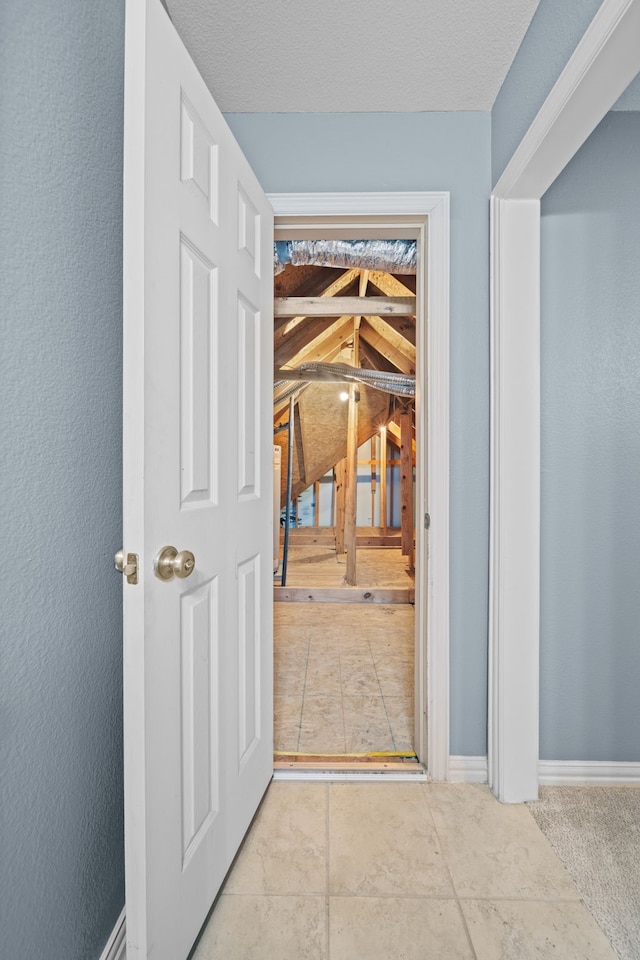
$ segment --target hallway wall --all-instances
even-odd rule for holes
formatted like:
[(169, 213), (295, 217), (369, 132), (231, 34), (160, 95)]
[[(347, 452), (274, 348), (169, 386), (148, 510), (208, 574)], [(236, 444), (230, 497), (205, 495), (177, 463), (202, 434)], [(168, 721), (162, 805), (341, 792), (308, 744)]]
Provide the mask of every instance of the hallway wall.
[(640, 761), (640, 645), (637, 638), (640, 619), (640, 274), (640, 112), (610, 112), (542, 199), (541, 246), (542, 255), (541, 344), (542, 390), (541, 453), (542, 457), (541, 584), (541, 759), (559, 760)]
[[(640, 78), (636, 78), (542, 200), (542, 252), (541, 311), (542, 333), (542, 452), (540, 749), (543, 760), (640, 761), (640, 712), (635, 692), (640, 678), (640, 657), (637, 644), (640, 520), (637, 478), (640, 472), (638, 362), (640, 351), (640, 283), (637, 266), (640, 253), (640, 178), (638, 174)], [(558, 4), (555, 0), (542, 0), (499, 93), (492, 112), (492, 179), (495, 183), (601, 5), (602, 0)]]
[(451, 191), (451, 732), (451, 753), (477, 755), (486, 753), (488, 542), (489, 391), (488, 276), (488, 200), (490, 185), (490, 115), (481, 113), (363, 114), (231, 114), (226, 118), (265, 189), (271, 192), (336, 191)]
[(123, 906), (122, 730), (121, 725), (121, 580), (112, 567), (121, 534), (121, 271), (123, 0), (3, 0), (0, 10), (0, 180), (3, 189), (0, 252), (2, 458), (1, 525), (5, 555), (3, 563), (0, 680), (0, 957), (15, 960), (96, 960)]

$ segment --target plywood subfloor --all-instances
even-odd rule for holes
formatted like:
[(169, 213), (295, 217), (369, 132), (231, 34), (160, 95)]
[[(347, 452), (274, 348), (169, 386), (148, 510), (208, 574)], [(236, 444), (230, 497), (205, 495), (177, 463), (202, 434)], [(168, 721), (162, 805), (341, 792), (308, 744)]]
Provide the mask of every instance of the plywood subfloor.
[[(287, 586), (343, 587), (346, 570), (346, 555), (336, 556), (335, 549), (332, 545), (302, 545), (290, 544), (287, 568)], [(414, 577), (407, 572), (407, 558), (402, 556), (399, 547), (358, 547), (356, 557), (356, 585), (368, 588), (382, 587), (387, 588), (403, 588), (414, 589)]]
[(410, 605), (387, 605), (307, 603), (305, 604), (275, 604), (274, 655), (274, 694), (275, 748), (278, 753), (312, 755), (342, 755), (379, 752), (411, 751), (413, 747), (414, 701), (414, 608)]

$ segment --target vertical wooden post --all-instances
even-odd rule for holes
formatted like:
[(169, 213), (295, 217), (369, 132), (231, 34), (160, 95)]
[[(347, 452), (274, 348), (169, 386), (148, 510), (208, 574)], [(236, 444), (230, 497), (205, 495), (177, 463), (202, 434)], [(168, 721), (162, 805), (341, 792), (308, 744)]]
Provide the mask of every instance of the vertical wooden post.
[(386, 425), (381, 428), (380, 445), (380, 525), (383, 530), (383, 535), (387, 534), (387, 432)]
[(345, 503), (346, 481), (346, 459), (342, 459), (335, 466), (335, 525), (336, 555), (342, 555), (345, 551)]
[(413, 543), (414, 533), (413, 510), (413, 463), (412, 442), (413, 436), (412, 417), (410, 412), (403, 412), (400, 417), (401, 467), (401, 534), (402, 554), (407, 556), (409, 560), (409, 569), (413, 571), (414, 561), (414, 550)]
[(320, 518), (320, 484), (317, 480), (314, 484), (314, 526), (318, 527)]
[(370, 444), (371, 474), (371, 526), (376, 527), (375, 520), (376, 491), (377, 479), (376, 474), (377, 460), (376, 456), (377, 452), (376, 443), (377, 438), (376, 438), (375, 434), (371, 437)]
[(348, 585), (356, 586), (356, 533), (357, 511), (357, 425), (358, 411), (356, 397), (357, 386), (352, 383), (349, 388), (347, 442), (345, 515), (344, 532), (344, 544), (347, 555), (347, 567), (345, 580)]

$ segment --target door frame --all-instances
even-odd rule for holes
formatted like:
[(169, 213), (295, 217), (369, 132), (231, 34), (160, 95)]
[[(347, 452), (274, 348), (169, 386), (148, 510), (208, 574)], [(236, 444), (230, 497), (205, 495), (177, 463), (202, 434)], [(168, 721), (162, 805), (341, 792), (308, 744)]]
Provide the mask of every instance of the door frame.
[[(393, 193), (324, 193), (268, 194), (276, 219), (276, 229), (322, 229), (326, 238), (339, 227), (344, 232), (351, 217), (361, 233), (364, 226), (369, 237), (398, 236), (398, 229), (419, 240), (419, 250), (427, 252), (419, 258), (417, 281), (418, 314), (423, 315), (422, 329), (417, 317), (417, 400), (419, 404), (416, 475), (416, 584), (421, 582), (422, 571), (427, 570), (426, 589), (416, 589), (416, 753), (424, 759), (431, 780), (449, 780), (449, 305), (449, 192), (399, 192)], [(423, 515), (430, 514), (428, 537)], [(437, 318), (437, 322), (426, 322), (426, 318)]]
[(601, 6), (493, 189), (491, 200), (491, 440), (488, 773), (491, 790), (503, 802), (521, 802), (537, 798), (539, 753), (540, 463), (540, 200), (640, 70), (640, 0), (605, 0)]

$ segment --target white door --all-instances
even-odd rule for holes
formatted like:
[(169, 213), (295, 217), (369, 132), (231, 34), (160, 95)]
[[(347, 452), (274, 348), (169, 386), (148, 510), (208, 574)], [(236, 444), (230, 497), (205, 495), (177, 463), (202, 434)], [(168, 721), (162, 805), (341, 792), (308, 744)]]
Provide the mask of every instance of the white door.
[[(125, 835), (128, 960), (185, 960), (272, 775), (272, 678), (271, 674), (272, 500), (271, 380), (272, 370), (272, 209), (159, 0), (128, 0), (126, 22), (125, 157), (124, 550), (139, 555), (139, 584), (124, 583)], [(188, 577), (163, 580), (154, 574), (154, 558), (166, 545), (193, 552), (196, 566)]]

